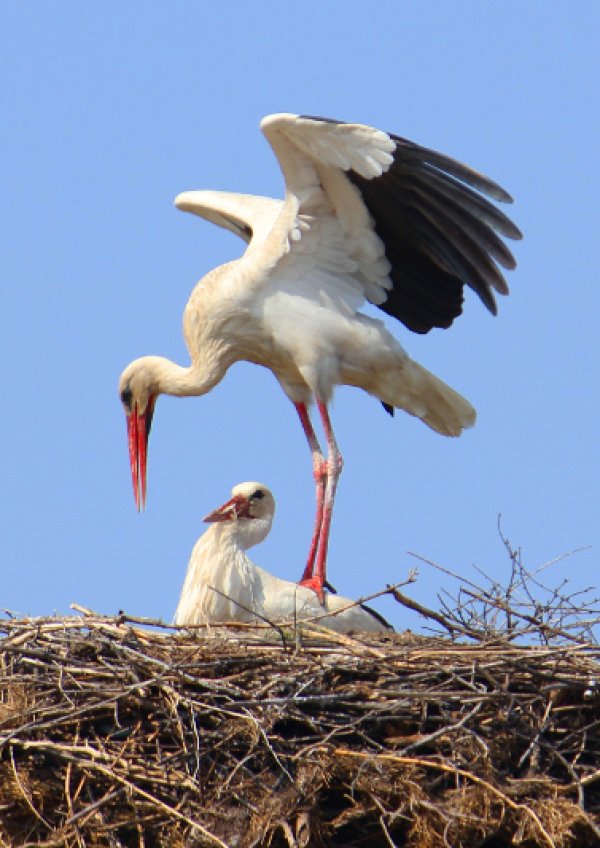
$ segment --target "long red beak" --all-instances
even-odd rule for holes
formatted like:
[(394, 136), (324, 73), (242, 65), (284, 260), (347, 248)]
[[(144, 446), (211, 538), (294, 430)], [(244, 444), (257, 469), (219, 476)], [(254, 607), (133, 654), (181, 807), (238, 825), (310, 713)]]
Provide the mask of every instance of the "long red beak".
[(203, 518), (204, 522), (210, 523), (230, 521), (236, 521), (238, 518), (249, 517), (249, 508), (250, 504), (249, 500), (241, 495), (236, 495), (228, 501), (218, 508)]
[(138, 511), (145, 509), (147, 481), (147, 451), (148, 439), (153, 416), (155, 399), (151, 398), (148, 402), (147, 406), (143, 413), (138, 413), (136, 405), (127, 416), (128, 444), (134, 496)]

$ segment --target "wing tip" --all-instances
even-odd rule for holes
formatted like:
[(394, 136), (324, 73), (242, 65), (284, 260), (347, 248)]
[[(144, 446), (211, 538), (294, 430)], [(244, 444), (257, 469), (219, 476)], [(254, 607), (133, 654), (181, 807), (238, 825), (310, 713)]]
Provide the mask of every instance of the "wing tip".
[(294, 113), (289, 113), (284, 112), (280, 113), (273, 113), (263, 117), (260, 123), (260, 130), (264, 133), (271, 129), (276, 129), (283, 124), (287, 124), (292, 123), (302, 116)]
[(182, 211), (193, 211), (197, 204), (197, 200), (194, 196), (198, 192), (190, 191), (185, 191), (180, 193), (174, 198), (173, 203), (176, 208)]

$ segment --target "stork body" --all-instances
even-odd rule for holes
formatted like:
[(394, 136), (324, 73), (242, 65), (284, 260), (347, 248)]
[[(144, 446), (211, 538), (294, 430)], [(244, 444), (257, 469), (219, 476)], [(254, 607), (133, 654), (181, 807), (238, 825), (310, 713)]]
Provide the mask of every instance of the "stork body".
[(191, 625), (232, 622), (266, 622), (292, 624), (309, 619), (320, 625), (340, 632), (359, 631), (383, 631), (392, 629), (382, 618), (372, 611), (334, 593), (324, 592), (322, 606), (312, 590), (292, 582), (280, 579), (255, 565), (245, 551), (264, 540), (271, 529), (275, 507), (273, 495), (263, 483), (241, 483), (232, 490), (232, 498), (205, 518), (211, 525), (198, 541), (193, 549), (174, 621), (177, 625)]
[[(161, 392), (181, 396), (205, 394), (216, 385), (235, 361), (246, 360), (271, 369), (296, 409), (311, 450), (318, 506), (310, 549), (301, 582), (323, 595), (327, 549), (335, 492), (342, 462), (327, 409), (336, 384), (357, 386), (381, 401), (388, 412), (401, 408), (445, 436), (457, 436), (475, 421), (475, 410), (464, 398), (410, 358), (382, 322), (360, 312), (366, 300), (401, 320), (409, 329), (422, 333), (434, 327), (448, 327), (462, 310), (463, 286), (470, 285), (492, 312), (496, 310), (493, 292), (508, 293), (498, 264), (512, 269), (515, 261), (498, 234), (519, 239), (519, 229), (481, 194), (509, 202), (511, 197), (494, 182), (459, 163), (413, 143), (366, 126), (284, 114), (265, 117), (261, 126), (281, 165), (287, 186), (284, 200), (212, 191), (191, 191), (178, 196), (175, 204), (233, 232), (249, 243), (243, 256), (206, 274), (193, 291), (184, 313), (184, 334), (192, 362), (186, 369), (160, 357), (144, 357), (131, 363), (121, 375), (120, 392), (127, 416), (132, 477), (138, 509), (145, 502), (147, 440), (156, 398)], [(327, 457), (321, 449), (308, 413), (315, 401), (327, 440)]]

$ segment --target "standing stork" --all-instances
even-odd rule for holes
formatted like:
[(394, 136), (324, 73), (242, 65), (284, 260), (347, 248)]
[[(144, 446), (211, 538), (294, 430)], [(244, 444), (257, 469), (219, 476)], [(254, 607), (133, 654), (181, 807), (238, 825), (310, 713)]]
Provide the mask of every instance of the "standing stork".
[[(380, 400), (387, 412), (401, 408), (445, 436), (457, 436), (475, 421), (475, 410), (465, 399), (411, 359), (383, 323), (359, 311), (367, 300), (418, 333), (449, 327), (462, 310), (464, 285), (470, 286), (494, 315), (497, 310), (493, 292), (509, 293), (500, 268), (514, 269), (516, 262), (500, 236), (513, 239), (522, 237), (517, 227), (484, 196), (510, 203), (512, 198), (495, 182), (450, 158), (402, 138), (367, 126), (290, 114), (266, 116), (260, 126), (279, 161), (286, 183), (285, 200), (215, 191), (191, 191), (178, 195), (175, 204), (239, 235), (249, 245), (242, 257), (210, 271), (195, 287), (184, 312), (183, 329), (192, 364), (184, 368), (162, 357), (148, 356), (133, 361), (120, 376), (120, 394), (127, 418), (130, 459), (135, 499), (139, 510), (145, 505), (147, 445), (157, 395), (164, 393), (179, 396), (204, 395), (218, 384), (234, 361), (246, 360), (271, 369), (297, 411), (311, 451), (317, 503), (313, 535), (301, 583), (323, 596), (328, 541), (335, 493), (342, 463), (327, 409), (336, 384), (357, 386)], [(307, 410), (315, 401), (327, 441), (327, 458), (319, 444)]]
[(324, 593), (322, 606), (312, 590), (273, 575), (253, 563), (245, 551), (263, 541), (271, 530), (276, 504), (271, 492), (263, 483), (247, 482), (236, 485), (229, 500), (203, 519), (211, 525), (196, 543), (191, 555), (184, 583), (173, 623), (183, 626), (214, 623), (267, 621), (272, 623), (283, 622), (290, 624), (308, 619), (338, 632), (363, 631), (377, 632), (394, 630), (375, 610), (330, 592)]

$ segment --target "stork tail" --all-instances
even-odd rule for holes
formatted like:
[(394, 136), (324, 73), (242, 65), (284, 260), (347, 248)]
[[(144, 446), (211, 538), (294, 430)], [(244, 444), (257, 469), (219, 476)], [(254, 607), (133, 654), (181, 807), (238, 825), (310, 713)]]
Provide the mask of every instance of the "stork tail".
[(400, 378), (392, 381), (388, 372), (386, 381), (388, 390), (391, 382), (395, 383), (392, 389), (381, 393), (380, 398), (385, 407), (390, 406), (401, 408), (420, 419), (431, 428), (442, 435), (451, 436), (459, 436), (464, 429), (474, 425), (477, 412), (467, 400), (426, 369), (411, 359), (407, 359), (399, 373)]

